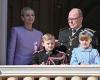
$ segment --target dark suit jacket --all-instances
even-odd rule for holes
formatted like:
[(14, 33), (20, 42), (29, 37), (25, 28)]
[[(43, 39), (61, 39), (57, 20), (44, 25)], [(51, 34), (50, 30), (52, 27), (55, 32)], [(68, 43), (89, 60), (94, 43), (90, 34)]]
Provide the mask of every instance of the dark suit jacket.
[[(41, 50), (37, 52), (34, 54), (33, 55), (33, 62), (31, 63), (35, 64), (39, 64), (38, 65), (42, 64), (51, 65), (55, 65), (66, 64), (62, 62), (66, 62), (65, 59), (66, 58), (61, 59), (57, 59), (53, 60), (55, 59), (48, 60), (51, 58), (58, 58), (63, 56), (64, 55), (66, 54), (60, 53), (58, 51), (57, 52), (55, 48), (54, 50), (50, 52), (46, 52), (43, 48), (43, 50)], [(49, 61), (50, 61), (50, 62), (49, 63)]]

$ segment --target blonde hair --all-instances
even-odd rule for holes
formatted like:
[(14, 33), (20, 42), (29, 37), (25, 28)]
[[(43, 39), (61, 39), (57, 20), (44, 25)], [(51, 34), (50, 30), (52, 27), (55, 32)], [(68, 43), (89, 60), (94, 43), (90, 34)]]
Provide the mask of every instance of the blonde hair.
[(21, 16), (25, 16), (24, 15), (27, 10), (32, 10), (34, 13), (35, 16), (35, 13), (33, 9), (29, 7), (24, 7), (21, 11)]
[(90, 40), (91, 42), (92, 38), (91, 32), (85, 30), (81, 32), (80, 32), (79, 36), (79, 40), (82, 40), (80, 41), (85, 40)]
[(55, 40), (55, 39), (54, 35), (50, 34), (51, 33), (48, 33), (44, 34), (42, 38), (42, 42), (50, 40)]

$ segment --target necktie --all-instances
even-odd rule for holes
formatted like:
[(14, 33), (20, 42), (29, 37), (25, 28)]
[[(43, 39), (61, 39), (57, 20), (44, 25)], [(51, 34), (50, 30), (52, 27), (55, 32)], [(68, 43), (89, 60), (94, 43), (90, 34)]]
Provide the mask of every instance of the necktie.
[(76, 29), (73, 29), (72, 32), (75, 33), (76, 31)]
[(76, 30), (74, 29), (72, 29), (72, 37), (76, 32)]

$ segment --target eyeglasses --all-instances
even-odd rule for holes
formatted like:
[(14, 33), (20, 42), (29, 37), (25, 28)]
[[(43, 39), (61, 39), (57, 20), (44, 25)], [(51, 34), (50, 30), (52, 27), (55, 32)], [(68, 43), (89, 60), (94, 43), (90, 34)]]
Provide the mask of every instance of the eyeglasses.
[(68, 18), (68, 20), (76, 20), (80, 18), (81, 16), (74, 18)]

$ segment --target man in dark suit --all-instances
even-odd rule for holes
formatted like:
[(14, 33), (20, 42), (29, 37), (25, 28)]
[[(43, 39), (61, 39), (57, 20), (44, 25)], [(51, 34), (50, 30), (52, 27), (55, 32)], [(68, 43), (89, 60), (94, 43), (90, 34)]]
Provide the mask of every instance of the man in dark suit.
[[(60, 45), (62, 45), (66, 46), (68, 50), (66, 51), (68, 52), (66, 52), (69, 59), (69, 62), (71, 57), (71, 52), (73, 49), (74, 48), (78, 46), (79, 44), (79, 40), (78, 39), (79, 33), (85, 29), (84, 27), (83, 29), (82, 23), (83, 19), (83, 15), (81, 10), (77, 8), (74, 8), (69, 12), (68, 19), (69, 28), (67, 28), (67, 27), (60, 30), (59, 33), (59, 39)], [(92, 45), (96, 47), (97, 45), (98, 44), (96, 38), (95, 40), (93, 39), (92, 43), (94, 44)], [(88, 30), (94, 34), (96, 32), (90, 29), (85, 28), (87, 29), (85, 30)]]

